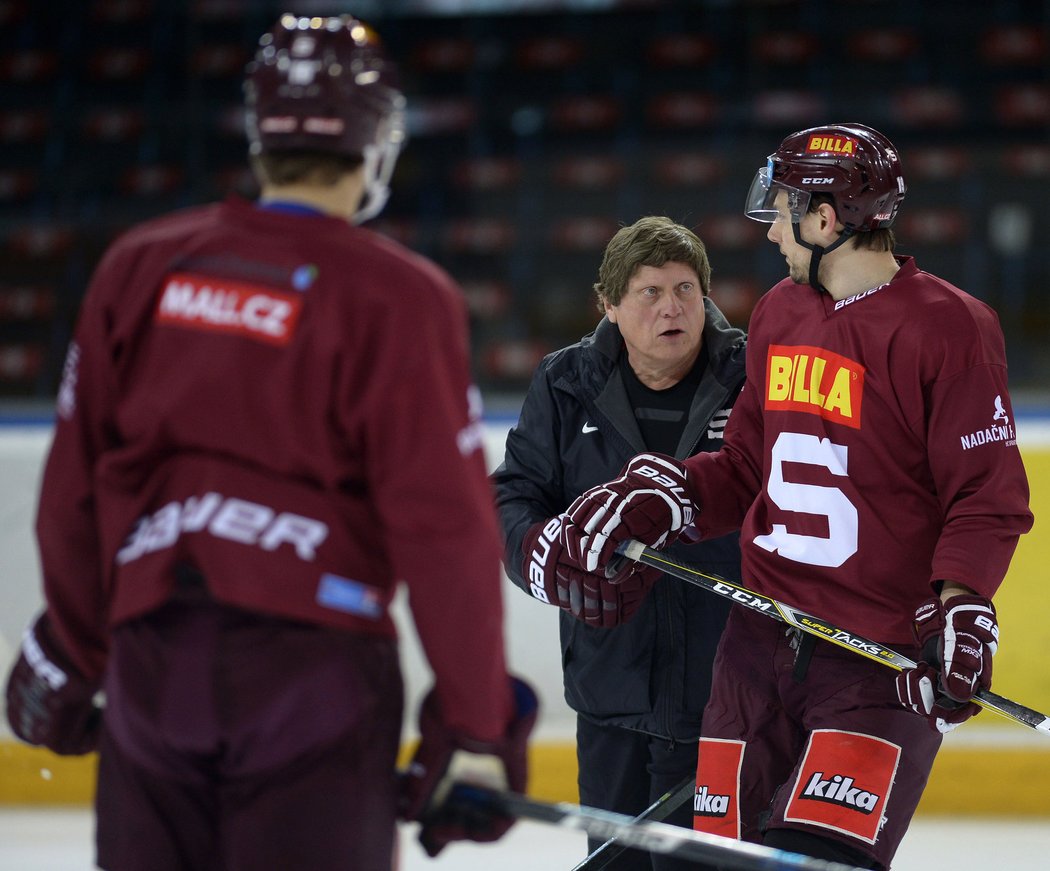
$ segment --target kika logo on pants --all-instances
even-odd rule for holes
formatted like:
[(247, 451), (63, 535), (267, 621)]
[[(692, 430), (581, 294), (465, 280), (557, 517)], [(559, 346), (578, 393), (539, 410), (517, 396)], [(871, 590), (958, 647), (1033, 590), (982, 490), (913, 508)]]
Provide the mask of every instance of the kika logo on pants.
[(869, 814), (875, 809), (881, 797), (854, 786), (854, 778), (837, 774), (828, 779), (824, 779), (824, 772), (818, 771), (813, 773), (799, 797), (828, 802)]
[(697, 788), (694, 797), (694, 814), (700, 816), (723, 817), (727, 814), (729, 807), (730, 795), (711, 794), (706, 784)]

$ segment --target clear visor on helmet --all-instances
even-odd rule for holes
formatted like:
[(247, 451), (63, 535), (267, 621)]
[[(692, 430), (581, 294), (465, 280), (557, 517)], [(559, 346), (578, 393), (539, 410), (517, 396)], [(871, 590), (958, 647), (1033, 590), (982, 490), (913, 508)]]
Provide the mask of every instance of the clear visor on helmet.
[(776, 183), (772, 183), (772, 160), (756, 172), (748, 193), (744, 211), (747, 217), (760, 222), (773, 223), (779, 218), (789, 218), (794, 223), (798, 223), (807, 212), (811, 197), (810, 192)]

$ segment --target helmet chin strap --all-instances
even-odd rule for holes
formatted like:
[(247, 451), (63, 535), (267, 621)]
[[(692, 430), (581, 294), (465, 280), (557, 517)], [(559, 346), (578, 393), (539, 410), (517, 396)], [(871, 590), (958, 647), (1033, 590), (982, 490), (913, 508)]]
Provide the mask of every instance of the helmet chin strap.
[(811, 259), (809, 269), (809, 285), (820, 292), (828, 293), (826, 288), (818, 281), (818, 272), (820, 263), (824, 255), (836, 249), (854, 234), (852, 227), (846, 227), (835, 242), (826, 247), (804, 242), (801, 238), (799, 222), (792, 222), (793, 234), (797, 244), (811, 251)]

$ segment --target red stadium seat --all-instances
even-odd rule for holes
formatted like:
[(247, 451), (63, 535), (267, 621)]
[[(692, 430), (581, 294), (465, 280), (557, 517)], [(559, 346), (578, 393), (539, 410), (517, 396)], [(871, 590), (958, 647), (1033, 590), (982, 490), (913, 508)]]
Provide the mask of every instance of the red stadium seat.
[(902, 89), (892, 96), (891, 109), (894, 118), (900, 123), (920, 127), (946, 127), (955, 125), (962, 121), (965, 113), (965, 103), (959, 92), (949, 88), (930, 86)]
[(35, 83), (49, 81), (54, 77), (58, 69), (58, 52), (39, 50), (19, 50), (17, 51), (6, 51), (0, 54), (0, 81), (12, 83)]
[(707, 153), (692, 150), (680, 153), (657, 155), (652, 162), (651, 175), (658, 184), (674, 188), (689, 187), (701, 187), (713, 184), (724, 178), (727, 172), (727, 159), (720, 153)]
[(224, 196), (228, 194), (235, 194), (248, 198), (253, 198), (258, 192), (258, 184), (250, 167), (242, 161), (219, 169), (212, 175), (212, 183), (219, 196)]
[(235, 77), (239, 80), (243, 75), (245, 67), (251, 57), (244, 46), (237, 44), (213, 44), (197, 46), (190, 58), (189, 67), (192, 74), (204, 78), (218, 78)]
[(95, 0), (90, 4), (92, 17), (97, 21), (114, 24), (144, 21), (153, 11), (153, 2), (149, 0)]
[(451, 175), (453, 183), (458, 187), (477, 192), (496, 192), (515, 187), (520, 180), (522, 173), (521, 161), (510, 157), (479, 157), (461, 161), (453, 167)]
[(5, 169), (0, 166), (0, 202), (8, 203), (28, 199), (38, 190), (38, 176), (36, 172), (28, 169)]
[(110, 142), (137, 140), (146, 127), (146, 116), (144, 111), (136, 108), (114, 106), (116, 107), (98, 107), (87, 109), (81, 120), (81, 130), (88, 140)]
[(912, 30), (905, 28), (876, 28), (863, 30), (850, 35), (846, 41), (846, 54), (850, 59), (876, 63), (897, 64), (915, 56), (919, 53), (921, 46), (920, 40)]
[(122, 47), (104, 48), (94, 51), (88, 58), (87, 67), (91, 76), (98, 80), (127, 82), (143, 79), (150, 64), (150, 53), (146, 47)]
[(907, 156), (906, 174), (909, 180), (956, 180), (971, 171), (973, 167), (973, 158), (970, 151), (962, 147), (924, 147), (920, 146), (909, 149)]
[(646, 56), (649, 63), (658, 67), (681, 68), (697, 68), (709, 65), (717, 54), (715, 40), (704, 35), (690, 33), (661, 36), (650, 41), (646, 50)]
[(614, 188), (622, 182), (626, 175), (627, 168), (623, 159), (614, 156), (599, 154), (568, 156), (555, 162), (551, 169), (551, 182), (559, 188), (604, 190)]
[(995, 115), (1002, 124), (1012, 127), (1019, 126), (1042, 126), (1050, 123), (1050, 86), (1039, 84), (1020, 85), (1003, 87), (999, 92), (995, 102)]
[(451, 221), (445, 229), (442, 240), (445, 247), (453, 252), (477, 254), (497, 254), (505, 252), (513, 245), (516, 239), (516, 229), (510, 221), (503, 219), (473, 219), (466, 218)]
[(514, 53), (518, 64), (523, 70), (534, 71), (568, 70), (581, 62), (586, 54), (585, 44), (581, 40), (562, 36), (549, 36), (527, 39), (517, 47)]
[(980, 38), (980, 54), (987, 64), (997, 66), (1016, 66), (1045, 67), (1050, 59), (1048, 48), (1048, 37), (1045, 29), (1033, 26), (1016, 26), (993, 27)]
[(504, 317), (509, 310), (512, 299), (512, 291), (508, 283), (496, 280), (475, 279), (462, 281), (462, 285), (470, 312), (475, 316), (483, 320), (495, 320)]
[(646, 113), (647, 121), (658, 127), (673, 129), (704, 127), (714, 124), (718, 119), (720, 111), (718, 100), (713, 94), (691, 91), (657, 94), (650, 102)]
[(70, 227), (58, 224), (35, 224), (16, 229), (6, 237), (6, 246), (9, 251), (22, 258), (53, 261), (67, 255), (72, 249), (76, 240), (76, 235)]
[(779, 31), (774, 33), (762, 34), (754, 39), (751, 46), (751, 56), (762, 63), (773, 64), (804, 65), (814, 60), (820, 52), (820, 41), (812, 33)]
[(28, 0), (4, 0), (0, 5), (0, 27), (11, 27), (25, 19), (28, 8)]
[(711, 298), (731, 323), (742, 326), (748, 322), (754, 306), (761, 294), (761, 290), (756, 282), (750, 278), (717, 276), (713, 278), (710, 292)]
[(969, 222), (966, 212), (961, 209), (939, 208), (941, 209), (922, 209), (903, 212), (898, 220), (900, 227), (900, 235), (911, 245), (920, 245), (929, 246), (944, 245), (948, 246), (961, 244), (966, 240), (969, 230)]
[(525, 380), (531, 378), (536, 368), (545, 356), (554, 349), (547, 343), (537, 340), (503, 340), (490, 343), (482, 349), (481, 356), (483, 371), (490, 377), (496, 379)]
[(623, 117), (623, 108), (615, 97), (604, 95), (571, 95), (556, 99), (551, 105), (549, 111), (549, 123), (552, 128), (560, 132), (603, 132), (613, 130)]
[(129, 167), (120, 175), (118, 186), (124, 194), (134, 196), (157, 196), (174, 192), (183, 184), (185, 176), (183, 166), (176, 164), (151, 164)]
[(759, 92), (755, 95), (753, 105), (753, 116), (756, 123), (788, 128), (809, 126), (828, 114), (827, 100), (817, 92), (805, 90), (776, 90)]
[(618, 231), (620, 225), (615, 219), (603, 216), (589, 216), (564, 218), (553, 221), (549, 232), (551, 246), (561, 251), (574, 252), (592, 251), (600, 253), (613, 235)]
[(0, 345), (0, 381), (7, 383), (31, 382), (38, 378), (42, 371), (47, 358), (47, 348), (45, 344), (13, 343)]
[(211, 20), (243, 21), (253, 9), (255, 4), (250, 0), (193, 0), (193, 15), (197, 18)]
[(413, 247), (419, 244), (420, 230), (420, 223), (413, 218), (397, 218), (389, 216), (382, 216), (369, 224), (371, 229), (408, 247)]
[(53, 317), (57, 308), (55, 287), (48, 285), (26, 285), (14, 286), (0, 286), (0, 322), (47, 321)]
[(762, 242), (766, 231), (765, 226), (749, 219), (740, 212), (705, 216), (702, 226), (697, 231), (708, 247), (732, 250), (751, 247)]
[(1001, 167), (1008, 175), (1029, 178), (1036, 178), (1043, 179), (1050, 178), (1050, 145), (1019, 145), (1007, 149), (1003, 152), (1001, 160)]
[(467, 38), (453, 38), (449, 37), (430, 40), (419, 44), (412, 51), (410, 61), (412, 65), (422, 72), (438, 73), (461, 72), (468, 70), (473, 66), (476, 53), (476, 44)]
[(477, 119), (477, 110), (473, 101), (468, 97), (451, 97), (449, 98), (421, 99), (415, 100), (410, 104), (407, 113), (407, 121), (410, 134), (416, 137), (426, 137), (461, 134), (471, 130)]
[(40, 109), (29, 109), (27, 110), (12, 110), (0, 112), (0, 142), (9, 143), (41, 143), (45, 141), (50, 131), (50, 117), (47, 111)]

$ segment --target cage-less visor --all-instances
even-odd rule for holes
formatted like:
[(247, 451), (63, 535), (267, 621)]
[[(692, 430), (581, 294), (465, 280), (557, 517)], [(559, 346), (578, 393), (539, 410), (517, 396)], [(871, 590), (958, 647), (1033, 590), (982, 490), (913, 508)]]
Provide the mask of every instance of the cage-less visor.
[(778, 193), (787, 194), (782, 206), (790, 215), (792, 223), (798, 223), (808, 211), (811, 196), (811, 192), (772, 182), (773, 170), (772, 159), (764, 167), (760, 168), (756, 173), (749, 190), (744, 210), (747, 217), (760, 222), (771, 223), (777, 220), (781, 213), (777, 207), (776, 201)]

